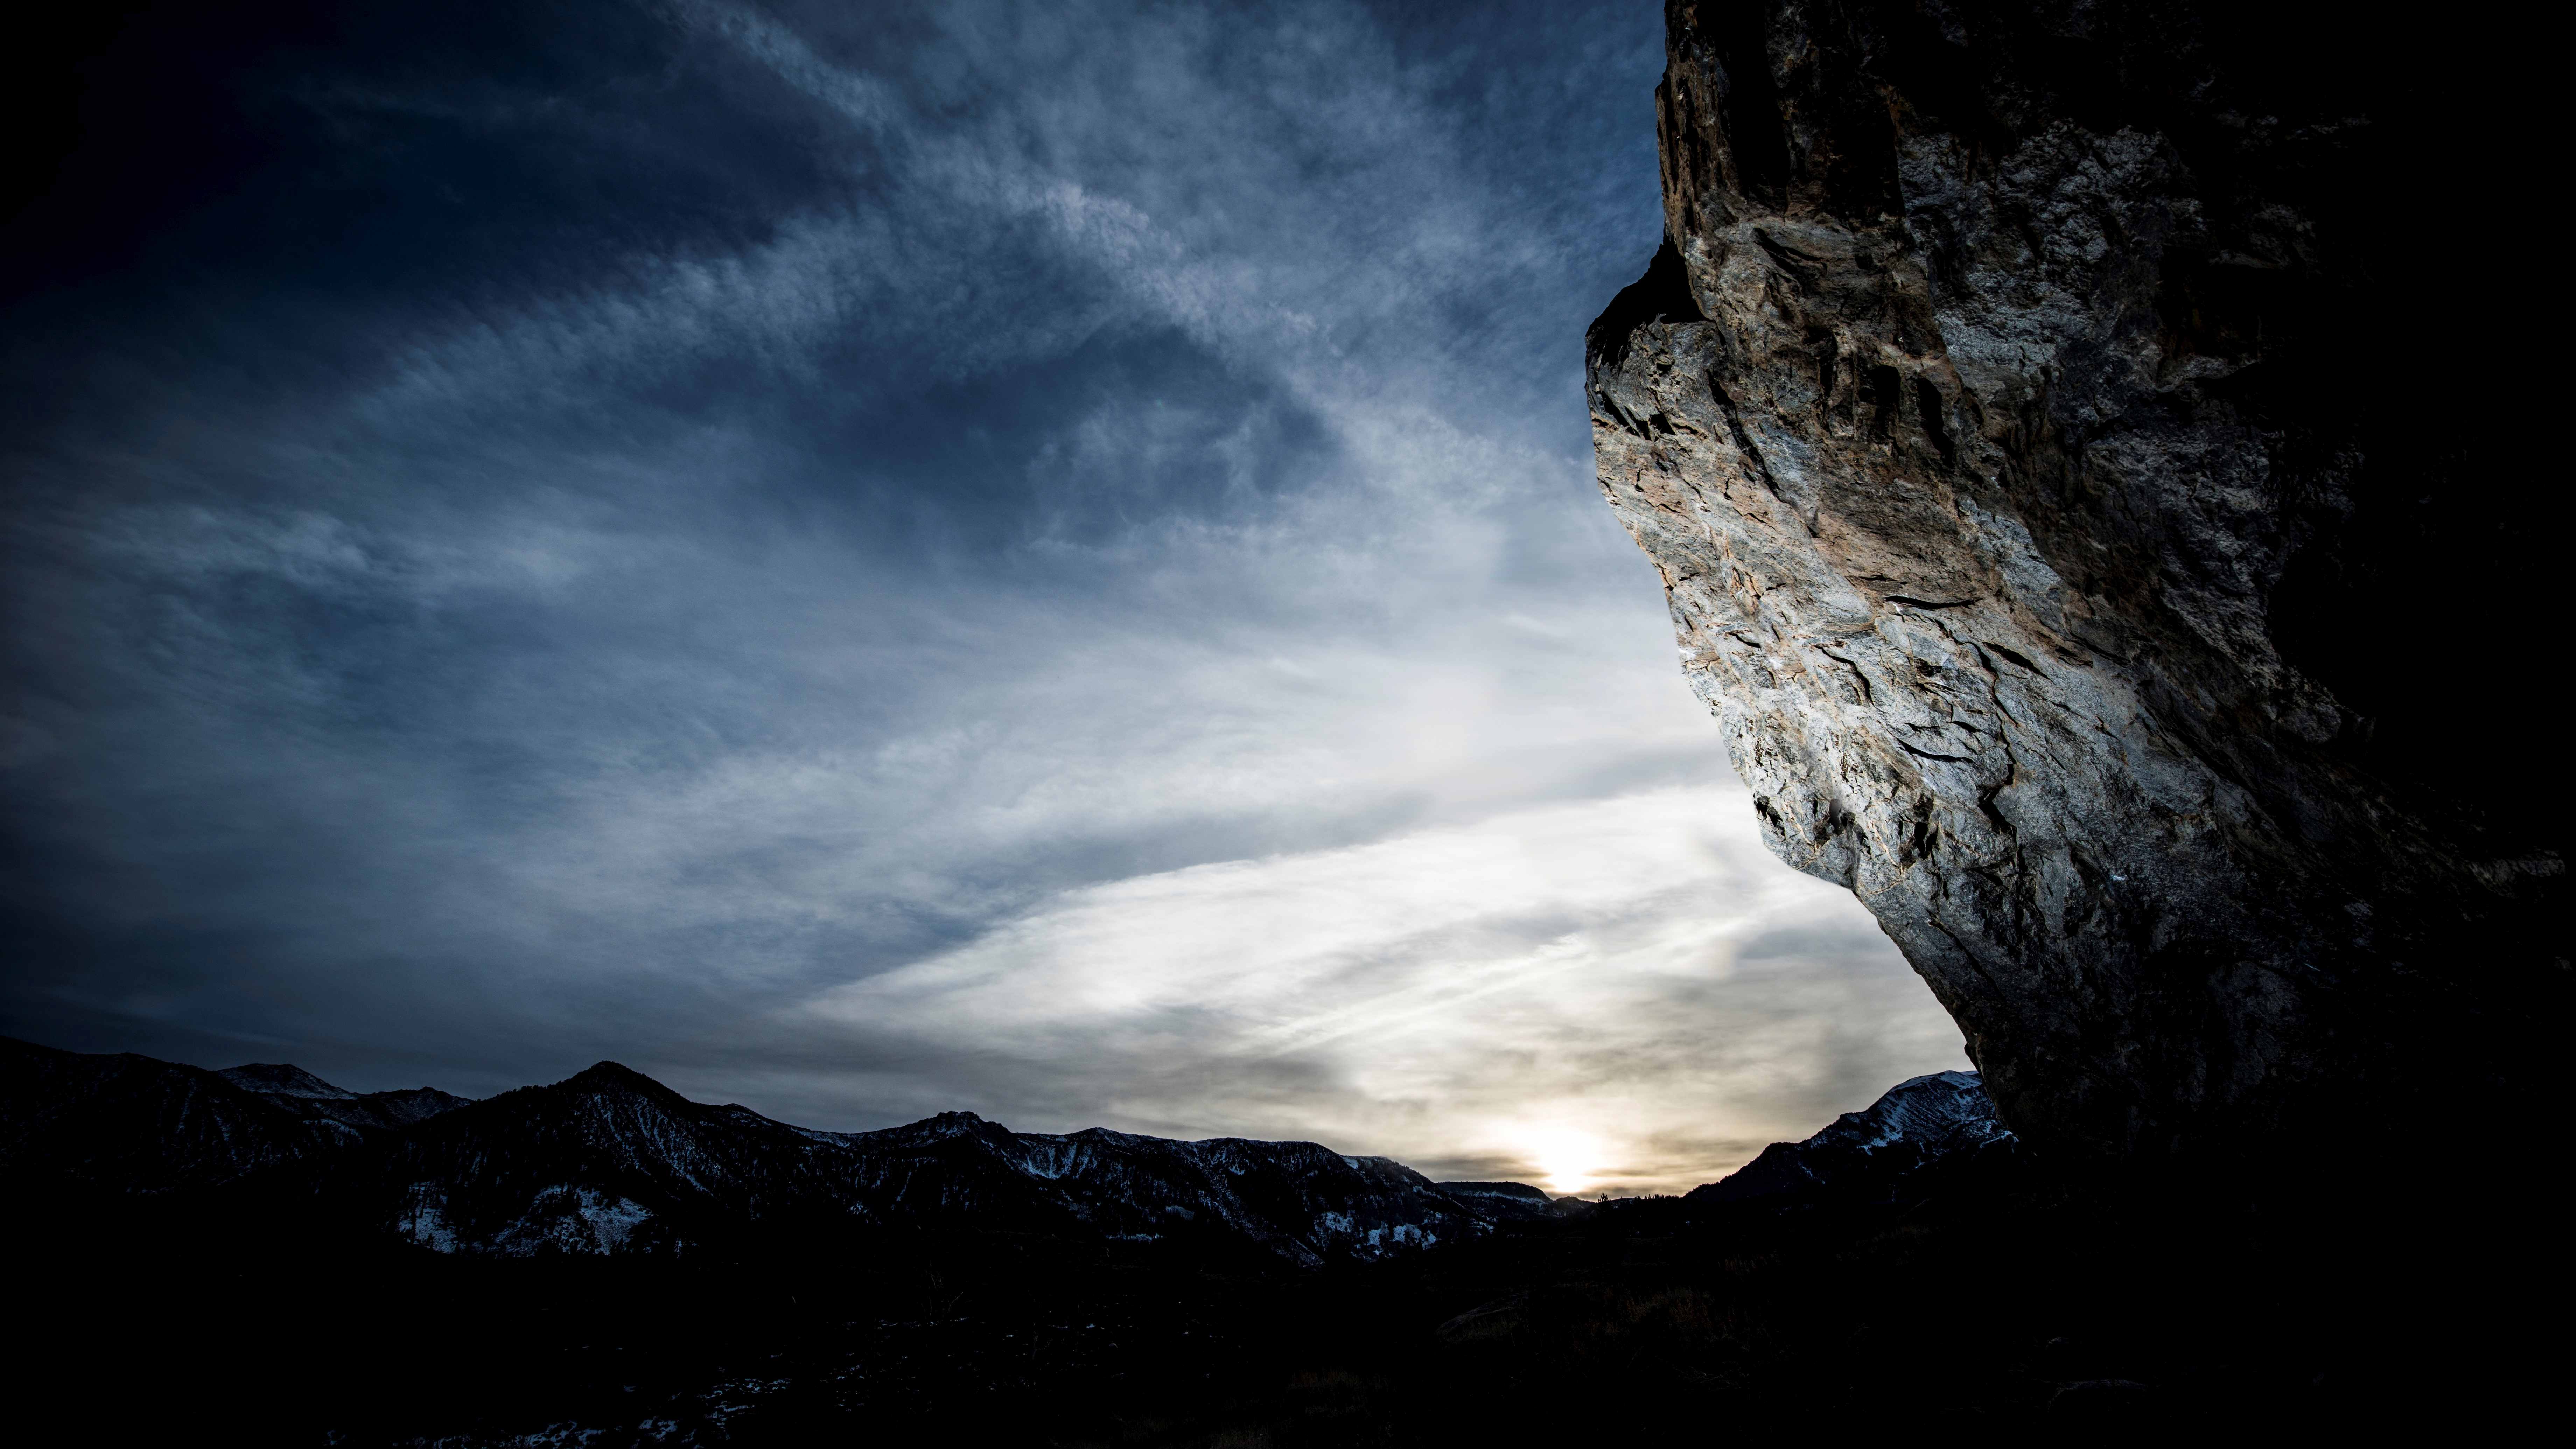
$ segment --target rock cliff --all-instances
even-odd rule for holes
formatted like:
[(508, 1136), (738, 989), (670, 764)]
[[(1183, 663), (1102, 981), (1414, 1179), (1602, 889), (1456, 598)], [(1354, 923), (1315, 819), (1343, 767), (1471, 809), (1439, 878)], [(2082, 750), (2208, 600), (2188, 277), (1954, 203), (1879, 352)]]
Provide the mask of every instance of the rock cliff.
[(2117, 1155), (2265, 1151), (2340, 1123), (2444, 1120), (2497, 1107), (2551, 1053), (2537, 1035), (2566, 1005), (2557, 771), (2537, 762), (2520, 718), (2552, 600), (2518, 429), (2528, 415), (2487, 205), (2512, 154), (2475, 94), (2491, 78), (2390, 31), (2259, 23), (2248, 8), (2141, 0), (1675, 0), (1658, 107), (1667, 242), (1593, 326), (1586, 353), (1601, 487), (1664, 579), (1689, 681), (1716, 713), (1774, 850), (1796, 867), (1854, 888), (1958, 1021), (2005, 1121), (2036, 1145)]

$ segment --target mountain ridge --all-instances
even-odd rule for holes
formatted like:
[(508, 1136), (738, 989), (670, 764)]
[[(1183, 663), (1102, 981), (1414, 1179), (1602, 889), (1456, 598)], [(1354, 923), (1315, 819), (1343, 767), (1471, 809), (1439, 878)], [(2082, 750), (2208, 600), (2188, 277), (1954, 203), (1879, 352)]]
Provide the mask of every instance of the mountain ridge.
[(1095, 1128), (1069, 1134), (1018, 1133), (966, 1111), (873, 1131), (841, 1134), (777, 1122), (742, 1106), (697, 1104), (633, 1070), (609, 1062), (552, 1085), (518, 1089), (376, 1144), (336, 1165), (325, 1191), (367, 1202), (363, 1212), (421, 1245), (448, 1252), (679, 1252), (759, 1227), (828, 1232), (852, 1226), (933, 1225), (968, 1219), (982, 1229), (1143, 1242), (1221, 1239), (1310, 1265), (1341, 1256), (1374, 1257), (1490, 1229), (1491, 1223), (1400, 1163), (1341, 1154), (1319, 1144), (1218, 1138), (1189, 1143)]
[[(0, 1162), (22, 1183), (136, 1198), (228, 1190), (267, 1213), (448, 1254), (487, 1256), (671, 1256), (757, 1240), (828, 1241), (884, 1230), (955, 1229), (1253, 1254), (1302, 1266), (1382, 1258), (1592, 1208), (1519, 1182), (1435, 1182), (1394, 1159), (1342, 1153), (1320, 1143), (1239, 1138), (1166, 1139), (1096, 1127), (1068, 1133), (1019, 1132), (966, 1110), (885, 1128), (843, 1133), (779, 1122), (739, 1103), (703, 1104), (615, 1060), (474, 1102), (429, 1088), (357, 1095), (287, 1063), (208, 1070), (127, 1054), (92, 1056), (0, 1038)], [(1689, 1208), (1769, 1211), (1895, 1203), (2019, 1149), (1975, 1073), (1952, 1071), (1912, 1078), (1800, 1142), (1775, 1143), (1740, 1170), (1685, 1196)]]
[(214, 1074), (306, 1121), (359, 1131), (400, 1128), (467, 1104), (470, 1100), (426, 1086), (362, 1094), (348, 1091), (292, 1064), (248, 1064), (217, 1070)]
[(473, 1101), (428, 1088), (357, 1095), (290, 1064), (264, 1063), (212, 1071), (130, 1055), (100, 1056), (0, 1040), (0, 1163), (23, 1181), (115, 1197), (226, 1190), (266, 1200), (277, 1211), (450, 1254), (670, 1255), (765, 1235), (944, 1227), (1249, 1251), (1308, 1267), (1343, 1258), (1371, 1259), (1491, 1231), (1504, 1214), (1483, 1198), (1463, 1199), (1393, 1159), (1345, 1154), (1321, 1144), (1224, 1137), (1182, 1142), (1096, 1127), (1066, 1134), (1020, 1133), (964, 1110), (865, 1132), (834, 1132), (779, 1122), (741, 1104), (700, 1104), (625, 1064), (604, 1060), (566, 1078)]
[[(535, 1257), (537, 1253), (664, 1254), (761, 1233), (939, 1226), (1141, 1242), (1230, 1243), (1308, 1266), (1339, 1256), (1371, 1258), (1593, 1208), (1513, 1181), (1431, 1181), (1397, 1160), (1338, 1152), (1325, 1144), (1228, 1137), (1176, 1140), (1096, 1126), (1074, 1132), (1018, 1132), (966, 1110), (854, 1133), (795, 1126), (740, 1104), (701, 1104), (616, 1059), (477, 1101), (430, 1088), (358, 1094), (284, 1061), (208, 1070), (137, 1055), (89, 1055), (0, 1038), (0, 1162), (21, 1179), (114, 1196), (160, 1196), (249, 1184), (309, 1215), (441, 1252)], [(1942, 1171), (2018, 1150), (1975, 1072), (1914, 1077), (1799, 1142), (1774, 1142), (1742, 1169), (1687, 1193), (1685, 1205), (1769, 1211), (1903, 1199)]]

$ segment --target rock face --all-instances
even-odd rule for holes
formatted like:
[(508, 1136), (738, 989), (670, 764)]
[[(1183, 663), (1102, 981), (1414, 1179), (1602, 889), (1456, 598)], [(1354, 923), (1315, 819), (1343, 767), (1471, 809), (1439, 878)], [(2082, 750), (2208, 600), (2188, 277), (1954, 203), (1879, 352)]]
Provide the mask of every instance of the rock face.
[(1909, 1079), (1890, 1090), (1864, 1111), (1847, 1113), (1803, 1142), (1772, 1144), (1750, 1163), (1724, 1179), (1695, 1189), (1685, 1198), (1694, 1208), (1740, 1203), (1789, 1208), (1818, 1203), (1853, 1206), (1905, 1201), (1939, 1167), (1956, 1173), (1986, 1154), (2009, 1153), (2018, 1145), (2015, 1135), (2001, 1124), (1977, 1074), (1949, 1071)]
[(2553, 917), (2564, 887), (2553, 779), (2479, 758), (2532, 666), (2520, 630), (2549, 611), (2518, 528), (2511, 377), (2469, 415), (2399, 350), (2409, 330), (2439, 329), (2443, 358), (2509, 355), (2471, 255), (2428, 297), (2431, 235), (2392, 220), (2394, 186), (2475, 194), (2497, 150), (2467, 89), (2341, 31), (2266, 29), (2241, 8), (2134, 0), (1675, 0), (1658, 103), (1667, 243), (1593, 327), (1586, 352), (1601, 487), (1664, 579), (1689, 681), (1718, 716), (1773, 849), (1795, 867), (1854, 888), (1958, 1021), (2006, 1122), (2043, 1147), (2115, 1154), (2267, 1152), (2330, 1121), (2425, 1119), (2493, 1105), (2548, 1054), (2525, 1027), (2563, 1012), (2569, 975)]

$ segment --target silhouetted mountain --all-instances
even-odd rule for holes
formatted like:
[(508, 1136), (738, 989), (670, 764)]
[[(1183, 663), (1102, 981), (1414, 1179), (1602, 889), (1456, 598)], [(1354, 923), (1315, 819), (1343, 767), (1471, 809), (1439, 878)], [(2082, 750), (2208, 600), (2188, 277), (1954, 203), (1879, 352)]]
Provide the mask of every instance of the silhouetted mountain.
[(8, 1041), (0, 1052), (0, 1164), (17, 1183), (135, 1196), (238, 1183), (275, 1208), (315, 1213), (316, 1226), (407, 1241), (442, 1252), (499, 1255), (671, 1255), (710, 1244), (900, 1227), (1033, 1234), (1053, 1238), (1247, 1249), (1308, 1266), (1336, 1258), (1367, 1259), (1487, 1231), (1495, 1220), (1546, 1211), (1545, 1194), (1516, 1184), (1479, 1184), (1457, 1196), (1390, 1159), (1347, 1156), (1313, 1143), (1217, 1139), (1182, 1142), (1097, 1129), (1064, 1135), (1017, 1133), (963, 1111), (873, 1133), (832, 1133), (779, 1123), (742, 1106), (698, 1104), (628, 1067), (605, 1061), (565, 1081), (473, 1102), (431, 1089), (356, 1095), (289, 1064), (255, 1064), (213, 1072), (132, 1055), (90, 1056)]
[(1847, 1113), (1803, 1142), (1771, 1144), (1748, 1165), (1723, 1180), (1694, 1189), (1684, 1200), (1695, 1208), (1748, 1202), (1784, 1208), (1820, 1205), (1856, 1206), (1904, 1198), (1922, 1175), (1938, 1166), (1945, 1173), (2015, 1150), (2018, 1140), (1997, 1119), (1978, 1073), (1947, 1071), (1910, 1079), (1889, 1090), (1866, 1111)]

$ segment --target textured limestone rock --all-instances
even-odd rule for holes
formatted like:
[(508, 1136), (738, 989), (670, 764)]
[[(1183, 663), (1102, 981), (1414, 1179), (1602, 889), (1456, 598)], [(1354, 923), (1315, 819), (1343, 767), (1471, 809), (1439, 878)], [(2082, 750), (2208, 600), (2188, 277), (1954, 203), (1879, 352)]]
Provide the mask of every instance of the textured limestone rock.
[(2120, 1152), (2254, 1148), (2357, 1115), (2460, 1112), (2507, 1093), (2566, 1001), (2567, 965), (2551, 915), (2564, 877), (2547, 785), (2476, 758), (2512, 737), (2507, 697), (2544, 584), (2507, 506), (2510, 410), (2461, 410), (2406, 335), (2439, 323), (2442, 365), (2472, 365), (2503, 324), (2477, 299), (2469, 229), (2394, 216), (2395, 190), (2440, 176), (2474, 191), (2483, 154), (2460, 88), (2405, 84), (2407, 57), (2194, 4), (1716, 1), (1669, 6), (1669, 70), (1658, 96), (1668, 242), (1591, 330), (1589, 378), (1602, 489), (1664, 578), (1689, 680), (1718, 716), (1774, 849), (1796, 867), (1853, 887), (1957, 1019), (2006, 1121), (2040, 1144)]

